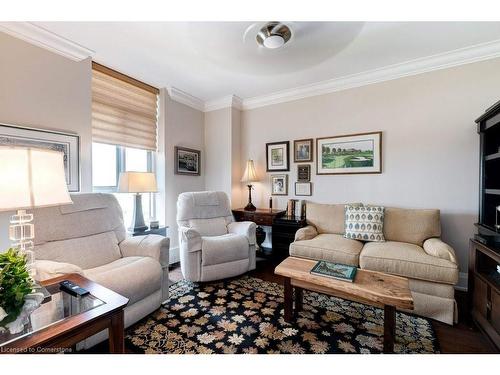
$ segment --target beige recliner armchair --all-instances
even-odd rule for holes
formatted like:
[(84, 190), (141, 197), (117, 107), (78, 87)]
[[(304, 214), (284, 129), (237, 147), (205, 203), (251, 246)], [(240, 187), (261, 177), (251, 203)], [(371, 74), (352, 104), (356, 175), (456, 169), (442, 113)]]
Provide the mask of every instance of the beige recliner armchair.
[(229, 199), (224, 192), (208, 192), (189, 192), (180, 194), (177, 203), (177, 221), (179, 228), (179, 233), (181, 268), (184, 278), (194, 282), (202, 282), (216, 280), (236, 276), (244, 273), (255, 268), (256, 256), (256, 240), (255, 236), (256, 224), (252, 222), (235, 222), (230, 207)]
[[(37, 279), (42, 280), (63, 275), (67, 273), (78, 273), (128, 298), (129, 302), (124, 311), (124, 322), (126, 328), (159, 308), (162, 302), (168, 298), (168, 287), (169, 239), (156, 235), (126, 237), (121, 208), (113, 194), (72, 194), (73, 205), (55, 207), (41, 208), (34, 211), (36, 269)], [(83, 347), (88, 348), (107, 338), (107, 330), (85, 340)]]

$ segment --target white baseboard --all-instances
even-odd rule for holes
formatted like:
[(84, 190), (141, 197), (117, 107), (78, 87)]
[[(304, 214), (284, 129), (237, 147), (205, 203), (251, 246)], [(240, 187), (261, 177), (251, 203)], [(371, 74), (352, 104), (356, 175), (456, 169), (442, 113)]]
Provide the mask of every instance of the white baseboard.
[(169, 264), (180, 262), (180, 258), (179, 247), (174, 247), (169, 249)]
[(457, 285), (455, 285), (455, 289), (461, 291), (467, 291), (468, 287), (468, 273), (464, 272), (459, 272), (459, 279)]

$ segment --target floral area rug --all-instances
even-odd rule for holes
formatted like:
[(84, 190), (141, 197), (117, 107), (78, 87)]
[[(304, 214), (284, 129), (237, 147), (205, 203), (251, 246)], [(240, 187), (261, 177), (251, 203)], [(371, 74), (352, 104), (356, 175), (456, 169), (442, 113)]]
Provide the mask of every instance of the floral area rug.
[[(381, 353), (383, 348), (383, 310), (362, 304), (311, 292), (305, 291), (303, 308), (292, 325), (283, 320), (283, 286), (246, 276), (240, 278), (219, 282), (199, 284), (181, 280), (170, 287), (171, 298), (158, 310), (128, 329), (126, 333), (126, 344), (133, 352), (174, 354), (193, 353), (289, 353), (297, 354), (316, 353)], [(438, 343), (430, 321), (424, 318), (397, 312), (395, 353), (438, 353)]]

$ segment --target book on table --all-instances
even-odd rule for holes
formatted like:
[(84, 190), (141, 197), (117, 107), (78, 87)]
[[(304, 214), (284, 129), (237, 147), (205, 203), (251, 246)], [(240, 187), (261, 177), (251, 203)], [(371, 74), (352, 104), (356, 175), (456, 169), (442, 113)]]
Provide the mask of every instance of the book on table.
[(353, 266), (337, 263), (328, 262), (324, 261), (318, 261), (315, 266), (311, 269), (310, 273), (316, 275), (328, 277), (342, 281), (353, 282), (356, 274), (357, 268)]

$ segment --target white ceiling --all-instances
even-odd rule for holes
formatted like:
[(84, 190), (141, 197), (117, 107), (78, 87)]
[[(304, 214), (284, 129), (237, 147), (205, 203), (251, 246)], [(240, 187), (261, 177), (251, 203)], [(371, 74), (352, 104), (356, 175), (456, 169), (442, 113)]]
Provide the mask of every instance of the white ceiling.
[(158, 87), (174, 87), (190, 94), (206, 102), (233, 94), (245, 99), (263, 96), (298, 87), (381, 69), (391, 66), (493, 41), (500, 40), (500, 22), (367, 22), (285, 22), (292, 28), (293, 36), (289, 43), (277, 50), (267, 50), (257, 45), (255, 35), (264, 22), (253, 23), (249, 22), (36, 22), (35, 24), (94, 51), (94, 60), (129, 75)]

